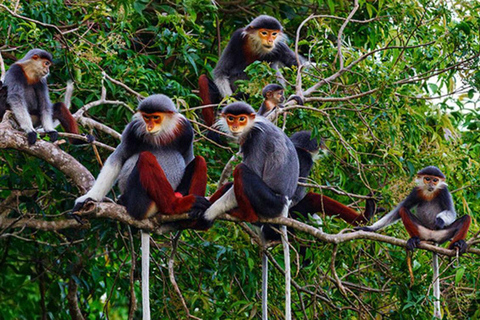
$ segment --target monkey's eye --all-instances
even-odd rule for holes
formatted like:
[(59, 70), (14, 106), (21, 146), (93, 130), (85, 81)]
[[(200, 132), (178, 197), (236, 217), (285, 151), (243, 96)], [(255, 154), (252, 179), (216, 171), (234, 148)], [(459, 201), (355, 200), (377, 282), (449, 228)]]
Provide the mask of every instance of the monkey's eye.
[(266, 31), (262, 31), (261, 33), (263, 36), (267, 36), (268, 33)]
[(45, 61), (44, 64), (47, 68), (48, 67), (51, 65), (51, 62), (47, 61)]
[(277, 36), (279, 34), (277, 32), (273, 32), (272, 35), (273, 36)]
[(147, 116), (143, 116), (143, 117), (145, 121), (149, 121), (149, 117)]
[(439, 179), (435, 178), (434, 177), (433, 182), (435, 182), (435, 183), (439, 181)]
[(426, 177), (425, 178), (424, 177), (425, 181), (429, 182), (431, 179), (432, 178)]
[(160, 117), (158, 116), (153, 116), (153, 120), (159, 120)]
[(230, 116), (227, 116), (227, 120), (230, 122), (233, 122), (234, 121), (234, 117)]
[(245, 122), (246, 121), (246, 117), (242, 116), (239, 118), (240, 123), (241, 122)]

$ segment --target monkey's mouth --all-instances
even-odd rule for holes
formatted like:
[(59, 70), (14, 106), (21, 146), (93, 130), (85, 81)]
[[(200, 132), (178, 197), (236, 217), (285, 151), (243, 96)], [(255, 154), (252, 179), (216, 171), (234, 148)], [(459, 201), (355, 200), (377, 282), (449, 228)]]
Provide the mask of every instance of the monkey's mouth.
[(273, 45), (264, 45), (266, 44), (262, 45), (264, 46), (264, 48), (272, 50), (270, 49), (273, 49)]

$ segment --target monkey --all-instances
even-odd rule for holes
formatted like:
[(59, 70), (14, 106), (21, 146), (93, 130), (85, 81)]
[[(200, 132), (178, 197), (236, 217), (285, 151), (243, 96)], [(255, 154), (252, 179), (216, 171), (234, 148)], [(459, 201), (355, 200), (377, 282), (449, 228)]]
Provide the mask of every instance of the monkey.
[[(233, 33), (216, 66), (213, 71), (213, 81), (209, 79), (206, 75), (201, 75), (199, 79), (200, 97), (203, 105), (218, 104), (224, 97), (229, 96), (236, 90), (235, 81), (240, 80), (247, 80), (247, 76), (244, 70), (247, 66), (256, 61), (264, 61), (269, 63), (275, 68), (282, 66), (290, 67), (298, 65), (297, 58), (294, 52), (286, 45), (285, 41), (286, 37), (283, 31), (283, 28), (279, 21), (273, 17), (266, 15), (260, 15), (245, 27), (237, 30)], [(213, 107), (202, 108), (202, 115), (206, 125), (211, 127), (215, 120), (215, 113)], [(304, 62), (303, 58), (299, 56), (300, 63)]]
[[(451, 239), (448, 249), (458, 249), (459, 254), (465, 253), (467, 249), (467, 244), (465, 240), (471, 221), (471, 217), (467, 215), (457, 219), (451, 195), (445, 182), (446, 177), (436, 166), (428, 166), (417, 172), (416, 182), (417, 186), (410, 193), (397, 207), (387, 214), (381, 219), (369, 227), (358, 227), (357, 230), (370, 231), (376, 231), (393, 223), (401, 219), (405, 228), (410, 236), (406, 246), (408, 251), (412, 251), (417, 247), (421, 240), (432, 241), (436, 244), (442, 244)], [(434, 284), (433, 289), (435, 299), (434, 304), (434, 316), (441, 319), (440, 294), (439, 269), (438, 262), (438, 255), (434, 251), (432, 264)], [(410, 271), (411, 269), (411, 258), (407, 257)], [(416, 209), (415, 215), (410, 211), (414, 208)], [(411, 272), (411, 278), (413, 282), (413, 275)]]
[[(55, 142), (58, 138), (58, 134), (54, 127), (54, 119), (59, 121), (65, 131), (70, 133), (79, 134), (78, 125), (65, 104), (60, 102), (56, 103), (52, 106), (49, 96), (46, 79), (50, 72), (50, 68), (53, 59), (51, 54), (45, 50), (37, 49), (32, 49), (20, 60), (14, 63), (6, 73), (3, 85), (0, 85), (0, 117), (2, 119), (7, 109), (12, 111), (21, 129), (26, 132), (29, 145), (35, 144), (37, 137), (37, 133), (34, 128), (42, 125), (44, 129), (50, 138), (50, 141)], [(83, 140), (75, 139), (69, 139), (72, 144), (84, 144)], [(88, 142), (93, 142), (93, 136), (87, 134)]]
[[(354, 210), (327, 196), (311, 192), (307, 192), (304, 186), (298, 185), (292, 198), (292, 203), (288, 214), (293, 218), (297, 219), (302, 216), (308, 219), (308, 213), (312, 214), (314, 218), (317, 217), (317, 213), (323, 213), (330, 216), (338, 216), (350, 225), (355, 226), (367, 223), (373, 217), (376, 212), (376, 203), (373, 197), (366, 200), (365, 210), (363, 214), (359, 214)], [(306, 130), (293, 133), (290, 138), (296, 150), (299, 161), (299, 182), (305, 182), (310, 173), (321, 146), (317, 139), (313, 138), (311, 132)], [(263, 237), (268, 241), (279, 241), (279, 233), (272, 229), (267, 225), (262, 226)], [(305, 251), (305, 247), (301, 247), (301, 255)]]
[[(243, 155), (242, 163), (236, 166), (233, 173), (233, 183), (228, 183), (215, 192), (210, 198), (211, 206), (197, 218), (207, 227), (211, 226), (216, 217), (227, 212), (243, 221), (256, 222), (260, 217), (272, 218), (282, 216), (286, 217), (295, 191), (299, 174), (299, 164), (297, 154), (292, 142), (279, 128), (263, 117), (257, 115), (251, 106), (243, 102), (236, 102), (223, 107), (219, 124), (221, 128), (235, 137), (240, 146), (240, 150)], [(284, 227), (284, 250), (286, 270), (285, 274), (286, 292), (286, 319), (291, 319), (290, 302), (290, 261), (287, 233)], [(266, 300), (267, 280), (264, 271), (263, 291)], [(266, 308), (264, 308), (264, 318), (266, 315)], [(261, 304), (266, 307), (266, 302)], [(263, 270), (268, 270), (264, 266)]]
[[(407, 248), (412, 251), (417, 247), (421, 240), (431, 241), (440, 244), (452, 239), (448, 249), (458, 248), (460, 253), (465, 253), (467, 246), (465, 239), (471, 222), (471, 218), (468, 214), (456, 220), (456, 213), (451, 195), (445, 182), (446, 177), (436, 166), (428, 166), (417, 172), (416, 182), (417, 186), (413, 188), (410, 194), (394, 209), (371, 226), (355, 228), (358, 230), (369, 231), (376, 231), (389, 225), (401, 219), (405, 227), (411, 238), (407, 241)], [(415, 215), (410, 211), (414, 208), (416, 208)]]
[(233, 183), (227, 184), (215, 192), (210, 199), (212, 206), (200, 217), (211, 223), (218, 216), (229, 211), (235, 216), (244, 221), (255, 222), (261, 217), (271, 218), (278, 217), (287, 212), (296, 188), (299, 171), (298, 157), (292, 142), (281, 130), (263, 117), (257, 115), (251, 106), (243, 102), (235, 102), (223, 108), (219, 122), (221, 128), (235, 137), (240, 146), (240, 151), (243, 155), (243, 161), (234, 170), (233, 175), (234, 179)]
[[(268, 84), (263, 88), (262, 93), (264, 100), (261, 105), (257, 113), (259, 115), (264, 117), (268, 117), (271, 112), (276, 108), (283, 108), (282, 104), (285, 100), (284, 92), (284, 88), (277, 84)], [(303, 99), (296, 95), (292, 95), (287, 101), (294, 100), (300, 105), (303, 105)]]
[[(193, 216), (199, 215), (196, 211), (204, 212), (209, 207), (209, 202), (204, 198), (207, 181), (207, 171), (205, 159), (200, 156), (193, 157), (193, 129), (189, 121), (177, 111), (171, 99), (162, 94), (152, 95), (140, 102), (136, 113), (123, 132), (120, 145), (116, 149), (108, 158), (93, 186), (86, 194), (76, 199), (73, 212), (80, 210), (85, 202), (90, 199), (97, 201), (101, 201), (112, 187), (118, 176), (119, 188), (122, 194), (119, 201), (125, 206), (128, 214), (138, 220), (152, 217), (157, 213), (168, 215), (175, 215), (191, 211)], [(144, 315), (149, 312), (149, 292), (148, 288), (149, 238), (148, 233), (142, 232), (142, 291)], [(195, 227), (195, 223), (186, 223), (182, 226)]]
[(122, 134), (121, 142), (114, 152), (109, 156), (94, 185), (86, 194), (76, 199), (75, 204), (75, 209), (79, 210), (87, 199), (101, 201), (112, 187), (118, 177), (118, 185), (122, 194), (120, 198), (128, 213), (134, 218), (139, 220), (151, 217), (158, 212), (168, 215), (184, 213), (208, 204), (203, 197), (206, 190), (206, 163), (203, 157), (193, 155), (193, 129), (189, 121), (177, 111), (171, 99), (164, 95), (154, 94), (143, 100), (139, 105), (136, 113)]
[(263, 88), (262, 93), (264, 100), (261, 105), (257, 113), (258, 115), (266, 117), (277, 107), (281, 107), (281, 104), (285, 101), (284, 92), (284, 88), (277, 84), (268, 84)]

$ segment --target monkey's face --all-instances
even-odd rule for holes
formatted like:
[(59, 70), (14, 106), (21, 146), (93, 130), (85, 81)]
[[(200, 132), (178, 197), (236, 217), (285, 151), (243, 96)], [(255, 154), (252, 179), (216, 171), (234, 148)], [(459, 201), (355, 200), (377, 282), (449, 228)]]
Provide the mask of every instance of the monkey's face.
[(153, 134), (159, 132), (162, 128), (162, 123), (165, 119), (166, 115), (163, 113), (159, 112), (151, 113), (141, 112), (142, 117), (146, 125), (146, 129), (148, 133)]
[(258, 37), (261, 41), (262, 46), (264, 51), (270, 52), (270, 51), (274, 49), (276, 40), (280, 36), (281, 32), (280, 30), (273, 30), (261, 28), (262, 29), (258, 29), (257, 34)]
[(234, 137), (238, 137), (244, 133), (249, 131), (254, 122), (255, 116), (254, 112), (251, 114), (242, 114), (238, 115), (228, 114), (222, 114), (222, 116), (225, 120), (229, 130)]
[(36, 74), (39, 78), (47, 76), (49, 73), (49, 69), (52, 63), (49, 59), (41, 58), (37, 55), (33, 55), (31, 59), (32, 59), (32, 63)]
[(425, 195), (433, 194), (435, 193), (446, 185), (444, 179), (436, 176), (428, 175), (418, 175), (416, 180), (417, 184), (422, 190)]
[(277, 105), (283, 103), (285, 99), (284, 94), (284, 90), (276, 90), (278, 91), (268, 92), (267, 95), (267, 99), (271, 100), (275, 105)]

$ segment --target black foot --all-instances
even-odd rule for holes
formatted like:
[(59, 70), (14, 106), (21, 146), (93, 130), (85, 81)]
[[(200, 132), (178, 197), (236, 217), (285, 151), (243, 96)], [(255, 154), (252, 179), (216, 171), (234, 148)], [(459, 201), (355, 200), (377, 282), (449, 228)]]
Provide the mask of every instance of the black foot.
[(417, 248), (420, 242), (421, 241), (419, 237), (412, 237), (407, 241), (407, 245), (406, 246), (408, 250), (413, 251)]
[(27, 135), (28, 144), (30, 145), (34, 145), (36, 143), (37, 137), (37, 133), (34, 131), (30, 131), (32, 132), (28, 132)]
[(94, 136), (90, 134), (86, 134), (85, 137), (87, 138), (87, 142), (89, 143), (93, 143), (95, 140), (95, 136)]
[(445, 222), (440, 218), (436, 218), (435, 225), (435, 230), (440, 230), (444, 229), (445, 226)]
[(459, 240), (449, 246), (450, 249), (453, 249), (458, 248), (459, 250), (459, 254), (461, 254), (465, 253), (468, 247), (468, 246), (465, 240)]
[(195, 220), (190, 226), (190, 228), (201, 230), (206, 230), (213, 226), (213, 221), (204, 218), (205, 211), (212, 205), (206, 198), (196, 196), (196, 200), (189, 213), (189, 217)]
[(53, 142), (57, 141), (58, 137), (58, 132), (56, 131), (47, 131), (47, 133), (49, 137), (51, 142)]

